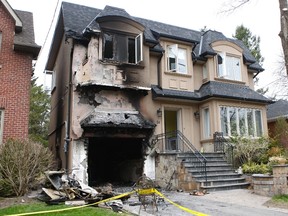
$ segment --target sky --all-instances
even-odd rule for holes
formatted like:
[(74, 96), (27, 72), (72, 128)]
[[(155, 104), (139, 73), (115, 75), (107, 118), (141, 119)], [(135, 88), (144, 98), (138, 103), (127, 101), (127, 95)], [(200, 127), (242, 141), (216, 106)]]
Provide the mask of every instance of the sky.
[[(148, 19), (195, 30), (199, 30), (205, 28), (218, 31), (231, 38), (235, 31), (236, 27), (242, 24), (251, 31), (253, 35), (259, 36), (261, 40), (260, 45), (261, 54), (265, 59), (263, 65), (265, 71), (259, 74), (259, 83), (255, 87), (256, 89), (262, 87), (269, 87), (270, 90), (267, 96), (273, 96), (274, 92), (273, 87), (276, 82), (275, 71), (279, 68), (282, 52), (281, 41), (278, 35), (280, 31), (280, 26), (279, 3), (275, 0), (252, 0), (232, 13), (222, 13), (233, 2), (238, 2), (235, 0), (180, 0), (175, 1), (159, 0), (65, 0), (69, 2), (101, 9), (108, 5), (123, 8), (132, 16)], [(57, 17), (62, 0), (7, 0), (14, 9), (33, 12), (35, 37), (36, 43), (42, 47), (35, 69), (35, 76), (38, 77), (38, 83), (45, 84), (45, 80), (43, 75), (48, 52), (49, 50), (51, 38), (54, 32), (54, 26), (51, 21), (57, 21)]]

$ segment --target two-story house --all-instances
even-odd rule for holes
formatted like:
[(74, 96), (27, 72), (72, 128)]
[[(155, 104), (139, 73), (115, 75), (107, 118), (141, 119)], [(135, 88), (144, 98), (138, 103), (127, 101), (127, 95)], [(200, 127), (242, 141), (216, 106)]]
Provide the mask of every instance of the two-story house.
[(0, 0), (0, 144), (4, 142), (9, 138), (14, 138), (23, 139), (28, 138), (29, 108), (30, 83), (32, 74), (32, 60), (36, 59), (41, 47), (36, 44), (34, 38), (33, 16), (30, 12), (15, 10), (12, 8), (6, 0)]
[(46, 67), (53, 74), (52, 85), (52, 101), (49, 144), (59, 163), (59, 167), (71, 172), (81, 180), (92, 185), (108, 182), (134, 182), (144, 174), (161, 183), (169, 180), (173, 174), (172, 165), (174, 160), (169, 156), (188, 151), (214, 152), (213, 133), (217, 131), (227, 136), (235, 135), (257, 137), (267, 135), (266, 112), (266, 104), (270, 102), (267, 98), (255, 92), (253, 78), (264, 69), (259, 65), (246, 47), (239, 41), (227, 38), (221, 32), (211, 31), (202, 32), (131, 16), (123, 9), (107, 6), (103, 9), (99, 9), (63, 2), (59, 16)]

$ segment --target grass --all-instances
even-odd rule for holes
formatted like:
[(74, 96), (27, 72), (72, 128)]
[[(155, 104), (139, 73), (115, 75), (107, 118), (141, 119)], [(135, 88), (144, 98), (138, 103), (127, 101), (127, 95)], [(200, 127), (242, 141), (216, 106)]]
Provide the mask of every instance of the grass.
[(272, 200), (274, 201), (281, 202), (286, 202), (288, 205), (288, 195), (284, 194), (286, 195), (277, 195), (273, 196)]
[[(0, 215), (5, 215), (18, 214), (31, 212), (46, 211), (60, 209), (71, 208), (70, 206), (62, 205), (48, 205), (44, 203), (35, 203), (31, 204), (28, 204), (16, 205), (1, 209), (0, 210)], [(50, 215), (63, 216), (87, 216), (91, 215), (96, 216), (119, 216), (120, 214), (120, 213), (113, 212), (112, 210), (89, 206), (87, 207), (86, 207), (74, 209), (58, 212), (45, 213), (41, 214), (33, 214), (36, 215), (41, 215), (46, 216)], [(125, 215), (127, 216), (130, 214), (121, 214), (121, 215)]]

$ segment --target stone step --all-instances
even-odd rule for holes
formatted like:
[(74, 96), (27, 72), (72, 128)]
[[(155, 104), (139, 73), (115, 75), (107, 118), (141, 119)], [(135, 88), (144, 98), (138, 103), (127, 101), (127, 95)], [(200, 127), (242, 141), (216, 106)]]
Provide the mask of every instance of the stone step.
[(204, 190), (211, 192), (214, 191), (227, 190), (238, 189), (242, 189), (246, 188), (251, 184), (249, 183), (245, 182), (243, 183), (227, 184), (211, 186), (201, 186), (201, 189)]
[[(212, 169), (206, 168), (207, 175), (214, 174), (233, 174), (234, 172), (234, 170), (233, 170), (229, 167), (225, 168), (214, 168)], [(187, 168), (186, 170), (193, 175), (194, 173), (198, 173), (202, 171), (204, 169), (196, 168)]]
[[(207, 174), (207, 178), (209, 181), (216, 180), (226, 179), (239, 178), (241, 177), (241, 175), (237, 173), (226, 174), (220, 173), (222, 174)], [(193, 178), (197, 179), (195, 180), (198, 181), (205, 180), (205, 176), (199, 175), (199, 174), (197, 175), (193, 175)]]
[(239, 177), (241, 178), (232, 178), (222, 179), (210, 180), (204, 181), (206, 180), (196, 181), (200, 183), (201, 183), (202, 186), (214, 186), (225, 185), (232, 184), (243, 183), (245, 182), (245, 178)]

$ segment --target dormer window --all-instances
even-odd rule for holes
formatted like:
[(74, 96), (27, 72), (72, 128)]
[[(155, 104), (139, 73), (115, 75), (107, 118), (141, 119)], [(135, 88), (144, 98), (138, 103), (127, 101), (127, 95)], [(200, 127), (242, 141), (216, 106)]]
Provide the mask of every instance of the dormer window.
[(168, 66), (168, 71), (173, 72), (181, 73), (183, 74), (187, 74), (187, 50), (179, 47), (178, 44), (174, 44), (169, 46), (168, 47), (168, 60), (167, 58)]
[(118, 62), (122, 63), (139, 64), (139, 62), (143, 61), (142, 46), (143, 43), (142, 34), (137, 35), (136, 37), (131, 35), (126, 35), (118, 33), (109, 33), (105, 32), (103, 36), (103, 57), (105, 60), (109, 60)]
[(239, 57), (227, 55), (227, 54), (223, 52), (224, 53), (218, 53), (217, 55), (218, 77), (221, 78), (225, 79), (241, 81), (242, 78), (241, 73), (241, 68), (240, 59)]

